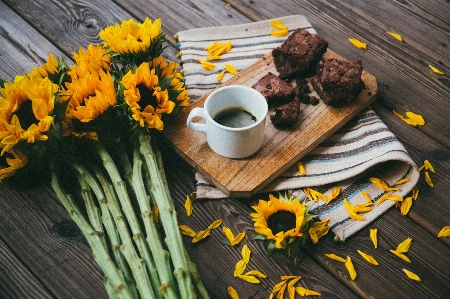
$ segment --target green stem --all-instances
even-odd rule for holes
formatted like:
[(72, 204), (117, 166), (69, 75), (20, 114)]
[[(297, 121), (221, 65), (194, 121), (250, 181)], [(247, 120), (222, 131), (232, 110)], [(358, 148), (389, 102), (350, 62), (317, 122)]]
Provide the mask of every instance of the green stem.
[[(108, 208), (107, 201), (105, 195), (101, 186), (98, 182), (86, 168), (81, 165), (77, 163), (72, 163), (74, 169), (77, 171), (79, 179), (87, 183), (94, 193), (100, 205), (101, 210), (102, 214), (102, 220), (110, 241), (112, 251), (114, 255), (115, 260), (118, 265), (122, 275), (127, 283), (130, 290), (133, 293), (134, 297), (137, 297), (137, 292), (136, 287), (134, 283), (128, 266), (122, 254), (119, 249), (120, 245), (120, 240), (116, 228), (115, 224), (111, 218), (111, 214)], [(89, 189), (86, 186), (85, 189)]]
[[(122, 179), (116, 166), (110, 155), (102, 144), (96, 142), (96, 149), (102, 160), (104, 167), (108, 173), (120, 204), (120, 206), (133, 234), (133, 238), (141, 256), (144, 260), (149, 271), (152, 271), (154, 267), (154, 262), (151, 256), (150, 251), (142, 235), (142, 232), (129, 197), (126, 184)], [(158, 298), (162, 298), (161, 294), (159, 291), (159, 283), (156, 283), (158, 276), (150, 275), (155, 292), (154, 295)], [(128, 249), (121, 246), (121, 251)]]
[[(174, 274), (177, 279), (178, 285), (180, 289), (181, 298), (194, 298), (192, 283), (188, 268), (188, 259), (184, 248), (173, 202), (170, 195), (163, 167), (159, 166), (163, 164), (158, 159), (154, 152), (150, 142), (152, 137), (144, 131), (140, 131), (139, 137), (140, 151), (145, 160), (146, 165), (150, 174), (150, 189), (152, 194), (152, 198), (156, 201), (160, 215), (160, 219), (166, 235), (165, 241), (169, 250), (174, 268)], [(159, 151), (156, 146), (154, 151)]]
[(95, 232), (86, 220), (79, 209), (76, 205), (73, 198), (70, 194), (66, 194), (62, 189), (59, 183), (54, 167), (52, 167), (51, 176), (51, 184), (60, 201), (68, 212), (71, 217), (80, 229), (88, 242), (93, 253), (94, 258), (101, 268), (107, 278), (111, 283), (111, 285), (120, 298), (129, 299), (133, 299), (132, 295), (125, 282), (120, 275), (118, 270), (110, 257), (99, 236)]
[(170, 268), (169, 253), (163, 248), (150, 205), (150, 198), (146, 192), (144, 183), (142, 177), (142, 161), (140, 158), (139, 152), (134, 154), (133, 173), (133, 184), (143, 220), (147, 237), (147, 242), (153, 255), (160, 279), (161, 285), (160, 289), (165, 298), (178, 298), (174, 286), (174, 284)]

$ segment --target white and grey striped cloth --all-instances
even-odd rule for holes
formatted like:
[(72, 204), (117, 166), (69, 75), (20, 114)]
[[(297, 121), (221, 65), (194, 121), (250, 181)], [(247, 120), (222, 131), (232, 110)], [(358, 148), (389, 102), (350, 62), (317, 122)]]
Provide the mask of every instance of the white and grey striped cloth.
[[(394, 201), (388, 200), (374, 207), (372, 211), (361, 214), (365, 217), (365, 221), (351, 219), (343, 204), (344, 197), (353, 205), (366, 202), (360, 191), (365, 191), (375, 201), (387, 192), (369, 182), (369, 178), (374, 177), (381, 179), (391, 186), (402, 178), (411, 178), (410, 181), (399, 186), (400, 190), (394, 193), (403, 197), (408, 195), (419, 179), (419, 171), (403, 146), (372, 109), (367, 108), (308, 154), (301, 159), (307, 175), (300, 175), (297, 163), (263, 189), (262, 194), (290, 191), (301, 199), (306, 198), (303, 187), (310, 187), (329, 196), (334, 188), (341, 187), (341, 196), (327, 204), (323, 201), (312, 202), (311, 212), (318, 215), (321, 220), (328, 219), (332, 230), (340, 239), (344, 240), (367, 225), (394, 205)], [(185, 72), (185, 82), (192, 100), (196, 99), (221, 84), (215, 79), (224, 68), (225, 63), (232, 64), (239, 72), (282, 43), (287, 37), (273, 37), (270, 32), (274, 27), (267, 21), (231, 26), (202, 28), (183, 31), (178, 33), (179, 45), (182, 54), (183, 68)], [(214, 41), (225, 42), (231, 39), (233, 47), (231, 51), (222, 55), (222, 59), (214, 61), (215, 67), (213, 71), (205, 71), (198, 61), (206, 56), (205, 48)], [(224, 194), (197, 172), (197, 198), (227, 198)], [(279, 18), (291, 32), (298, 28), (304, 28), (315, 34), (314, 29), (304, 16), (295, 15)], [(232, 74), (226, 73), (222, 83), (231, 78)]]

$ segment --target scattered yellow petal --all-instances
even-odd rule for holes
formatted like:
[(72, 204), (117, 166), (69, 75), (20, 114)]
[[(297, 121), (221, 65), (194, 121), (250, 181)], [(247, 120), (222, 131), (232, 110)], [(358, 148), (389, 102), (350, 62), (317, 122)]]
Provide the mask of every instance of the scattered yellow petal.
[(375, 185), (381, 188), (386, 191), (398, 191), (401, 189), (394, 187), (389, 187), (389, 185), (387, 183), (380, 179), (378, 178), (372, 177), (368, 179)]
[(405, 178), (403, 179), (402, 179), (396, 182), (394, 185), (399, 185), (404, 184), (412, 180), (410, 179), (412, 178)]
[(216, 65), (212, 63), (204, 60), (199, 60), (199, 62), (205, 70), (210, 71), (214, 70), (215, 66)]
[(244, 260), (240, 260), (235, 264), (234, 277), (236, 277), (241, 274), (245, 271), (247, 264)]
[(334, 188), (331, 193), (329, 199), (328, 197), (327, 203), (331, 202), (333, 200), (339, 196), (341, 192), (341, 190), (338, 186), (337, 188)]
[(347, 258), (345, 262), (345, 265), (349, 273), (351, 279), (354, 281), (357, 275), (356, 271), (354, 267), (350, 257), (348, 255)]
[(252, 283), (260, 283), (260, 280), (254, 276), (248, 275), (238, 275), (237, 277), (244, 280), (245, 281)]
[(349, 211), (348, 216), (351, 218), (355, 220), (364, 221), (367, 219), (364, 216), (360, 215), (355, 212), (350, 212)]
[(291, 275), (287, 276), (280, 276), (281, 281), (282, 280), (286, 280), (293, 279), (299, 277), (301, 278), (301, 276), (298, 276)]
[(309, 229), (309, 233), (311, 240), (313, 244), (317, 244), (320, 238), (328, 233), (330, 228), (327, 224), (329, 222), (329, 218), (325, 220), (319, 222), (315, 222)]
[(303, 191), (308, 198), (310, 200), (314, 200), (312, 197), (311, 193), (310, 192), (310, 188), (304, 188)]
[(216, 228), (219, 227), (222, 223), (223, 221), (219, 219), (219, 220), (214, 221), (213, 223), (208, 226), (208, 230), (209, 229), (211, 230)]
[(371, 204), (373, 204), (372, 200), (368, 194), (367, 192), (363, 191), (361, 191), (361, 193), (366, 201)]
[(413, 280), (420, 281), (421, 281), (420, 277), (414, 273), (406, 269), (402, 269), (404, 272), (408, 277), (409, 278)]
[(450, 226), (444, 226), (438, 234), (437, 237), (449, 237), (450, 235)]
[(282, 280), (282, 281), (278, 283), (273, 287), (272, 292), (273, 293), (275, 293), (281, 290), (283, 286), (286, 286), (287, 282), (287, 280)]
[(321, 294), (315, 291), (307, 289), (303, 287), (296, 287), (295, 289), (298, 294), (302, 296), (321, 296)]
[(330, 253), (332, 254), (325, 254), (325, 256), (329, 257), (331, 259), (336, 260), (342, 262), (344, 262), (345, 264), (346, 260), (345, 259), (337, 255)]
[(379, 198), (375, 204), (375, 206), (377, 206), (383, 202), (387, 199), (388, 195), (386, 192), (385, 194), (384, 194)]
[(197, 232), (193, 238), (192, 241), (192, 243), (195, 243), (209, 236), (211, 231), (210, 229), (205, 229), (207, 230), (202, 230)]
[(238, 74), (238, 72), (234, 66), (230, 64), (226, 64), (224, 65), (226, 72), (227, 70), (230, 74), (234, 75)]
[(298, 162), (298, 165), (297, 163), (299, 173), (303, 176), (306, 175), (306, 170), (305, 172), (304, 165), (301, 163), (303, 162)]
[(222, 58), (221, 55), (207, 55), (206, 58), (208, 60), (214, 60), (212, 61), (216, 60), (220, 60)]
[(401, 253), (405, 253), (408, 252), (412, 244), (412, 238), (407, 238), (397, 246), (396, 251)]
[(435, 73), (440, 75), (444, 75), (444, 73), (435, 67), (431, 65), (429, 65), (430, 69)]
[(213, 42), (209, 45), (206, 47), (205, 46), (205, 50), (208, 52), (211, 52), (212, 49), (216, 48), (217, 44), (218, 46), (218, 41), (215, 41)]
[(403, 40), (402, 36), (396, 33), (391, 32), (387, 32), (387, 34), (393, 37), (399, 41), (402, 42)]
[(318, 198), (326, 202), (328, 202), (329, 199), (328, 198), (325, 194), (322, 193), (313, 189), (309, 188), (309, 192), (314, 200), (315, 201), (317, 201)]
[(429, 175), (429, 172), (427, 171), (424, 172), (424, 177), (426, 182), (430, 187), (434, 188), (434, 185)]
[(284, 294), (287, 287), (287, 284), (284, 284), (280, 290), (277, 295), (277, 299), (281, 299), (284, 298)]
[(228, 227), (224, 226), (223, 227), (222, 229), (227, 238), (231, 245), (232, 241), (233, 243), (234, 238), (235, 238), (233, 233), (232, 232)]
[(424, 165), (425, 169), (431, 171), (433, 173), (435, 173), (434, 167), (433, 167), (429, 161), (430, 160), (424, 160)]
[(250, 260), (251, 251), (249, 247), (246, 245), (244, 245), (241, 252), (242, 257), (245, 263), (248, 264)]
[(414, 126), (419, 125), (424, 125), (425, 123), (425, 121), (421, 115), (410, 111), (406, 111), (408, 112), (405, 112), (406, 116), (407, 117), (412, 121)]
[(267, 275), (266, 275), (258, 270), (252, 270), (245, 273), (245, 275), (249, 275), (254, 276), (261, 278), (267, 278)]
[(403, 215), (407, 215), (412, 205), (412, 198), (411, 196), (407, 196), (401, 203), (400, 208), (400, 213)]
[(225, 71), (222, 71), (216, 78), (218, 82), (221, 82), (222, 81), (225, 74)]
[(195, 237), (196, 233), (195, 231), (188, 226), (184, 225), (179, 225), (180, 230), (183, 235), (186, 235), (190, 237)]
[(417, 185), (413, 187), (412, 192), (412, 197), (415, 201), (416, 200), (419, 194), (419, 190), (417, 186)]
[(228, 289), (228, 294), (230, 295), (231, 299), (240, 299), (240, 298), (236, 290), (231, 286), (229, 286)]
[(282, 21), (275, 19), (269, 21), (272, 26), (278, 29), (287, 29), (287, 28)]
[(377, 248), (377, 230), (375, 227), (374, 229), (370, 229), (370, 237), (375, 248)]
[(281, 37), (287, 35), (289, 32), (289, 30), (285, 29), (281, 30), (271, 30), (270, 34), (275, 37)]
[(354, 207), (356, 213), (361, 213), (368, 212), (373, 210), (372, 203), (358, 203), (360, 204), (356, 204)]
[(193, 211), (193, 207), (191, 198), (188, 194), (186, 197), (185, 205), (184, 205), (186, 213), (187, 216), (191, 216)]
[(425, 167), (425, 165), (423, 165), (419, 167), (418, 170), (418, 171), (422, 171)]
[(405, 255), (395, 250), (390, 250), (390, 252), (391, 252), (400, 258), (409, 263), (411, 263), (411, 260)]
[(237, 245), (242, 242), (242, 241), (244, 238), (246, 234), (245, 232), (242, 232), (240, 233), (235, 237), (231, 243), (232, 246)]
[(351, 43), (356, 47), (360, 49), (364, 49), (367, 50), (367, 45), (366, 43), (359, 40), (355, 38), (349, 38), (350, 43)]
[(400, 195), (390, 194), (392, 195), (388, 195), (386, 198), (386, 200), (390, 200), (392, 201), (399, 202), (403, 201), (403, 197), (399, 196)]
[(357, 250), (360, 255), (368, 262), (374, 265), (378, 265), (378, 262), (370, 255), (359, 250)]

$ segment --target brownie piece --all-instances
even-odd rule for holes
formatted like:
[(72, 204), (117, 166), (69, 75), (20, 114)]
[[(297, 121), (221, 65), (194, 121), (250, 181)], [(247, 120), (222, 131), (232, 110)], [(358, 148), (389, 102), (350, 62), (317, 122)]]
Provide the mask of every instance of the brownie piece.
[(297, 76), (307, 77), (311, 72), (315, 70), (317, 62), (321, 60), (323, 55), (326, 51), (328, 46), (328, 42), (320, 36), (309, 33), (307, 30), (299, 28), (293, 32), (283, 44), (272, 50), (272, 54), (275, 66), (281, 79), (285, 79)]
[(275, 127), (282, 128), (287, 128), (291, 127), (298, 121), (298, 117), (300, 112), (300, 104), (299, 100), (296, 96), (294, 100), (286, 104), (280, 108), (275, 108), (275, 114), (271, 115), (270, 119)]
[(335, 59), (327, 59), (320, 62), (318, 72), (311, 80), (313, 86), (325, 104), (332, 106), (341, 106), (353, 102), (358, 96), (364, 87), (364, 83), (361, 77), (363, 69), (362, 61), (350, 62), (345, 60)]
[(261, 93), (267, 100), (269, 105), (274, 105), (281, 104), (292, 101), (295, 96), (295, 92), (294, 87), (287, 82), (281, 79), (276, 75), (270, 72), (269, 72), (257, 82), (252, 87)]

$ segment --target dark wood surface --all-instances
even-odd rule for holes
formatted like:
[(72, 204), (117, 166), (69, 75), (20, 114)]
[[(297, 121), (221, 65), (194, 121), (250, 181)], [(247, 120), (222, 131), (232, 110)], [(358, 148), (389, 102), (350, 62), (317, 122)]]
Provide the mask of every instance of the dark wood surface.
[[(245, 230), (247, 234), (245, 241), (253, 251), (250, 266), (269, 275), (259, 284), (249, 284), (233, 277), (233, 266), (240, 258), (240, 247), (232, 248), (221, 243), (224, 236), (220, 230), (214, 230), (209, 238), (195, 245), (185, 238), (185, 245), (212, 298), (228, 298), (227, 287), (232, 285), (243, 298), (266, 298), (281, 275), (301, 275), (300, 285), (321, 293), (323, 298), (450, 298), (450, 238), (436, 238), (439, 230), (450, 223), (450, 75), (450, 4), (448, 0), (332, 1), (274, 1), (252, 0), (235, 1), (203, 0), (175, 1), (122, 0), (112, 1), (1, 0), (0, 5), (0, 78), (9, 81), (17, 74), (23, 74), (46, 61), (48, 52), (70, 61), (71, 53), (91, 43), (99, 42), (98, 33), (100, 28), (131, 18), (141, 21), (147, 16), (152, 19), (161, 18), (170, 44), (164, 55), (176, 60), (176, 42), (171, 38), (177, 31), (192, 28), (238, 24), (296, 14), (305, 15), (319, 34), (328, 40), (333, 51), (350, 60), (361, 59), (366, 70), (377, 78), (379, 95), (372, 107), (405, 146), (415, 162), (420, 165), (428, 158), (437, 171), (433, 176), (434, 188), (427, 186), (422, 177), (419, 182), (420, 193), (408, 216), (403, 216), (394, 207), (369, 226), (379, 230), (379, 249), (374, 249), (369, 240), (369, 227), (344, 242), (335, 243), (331, 234), (320, 241), (318, 245), (302, 251), (296, 260), (280, 252), (268, 259), (263, 242), (253, 240), (253, 227), (249, 214), (257, 197), (244, 201), (235, 199), (196, 201), (192, 217), (185, 216), (183, 205), (186, 195), (195, 191), (193, 169), (170, 150), (165, 151), (164, 164), (180, 222), (199, 230), (219, 218), (235, 232)], [(103, 274), (92, 258), (90, 248), (48, 185), (20, 189), (3, 182), (0, 186), (0, 298), (107, 298), (103, 283)], [(359, 275), (353, 282), (343, 265), (324, 256), (328, 252), (352, 257)], [(409, 126), (393, 115), (392, 108), (401, 113), (409, 110), (423, 115), (426, 125), (418, 127)], [(414, 240), (408, 255), (413, 262), (409, 265), (388, 252), (408, 237)], [(358, 249), (377, 256), (380, 265), (375, 267), (363, 261), (357, 253)], [(348, 42), (348, 37), (355, 37), (368, 42), (368, 51), (358, 50)], [(402, 273), (404, 267), (422, 277), (422, 282), (411, 281)], [(404, 39), (403, 44), (387, 35), (386, 30), (400, 33)], [(430, 63), (442, 70), (446, 75), (435, 75), (429, 68)]]

